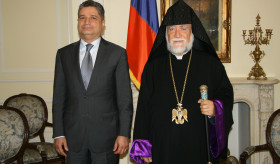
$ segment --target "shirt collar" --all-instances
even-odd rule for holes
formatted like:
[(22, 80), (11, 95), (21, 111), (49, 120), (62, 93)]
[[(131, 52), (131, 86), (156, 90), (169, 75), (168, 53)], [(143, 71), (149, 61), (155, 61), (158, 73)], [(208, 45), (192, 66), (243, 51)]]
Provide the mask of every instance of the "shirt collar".
[(182, 60), (184, 55), (185, 55), (190, 51), (189, 49), (186, 53), (181, 56), (178, 56), (172, 53), (176, 58), (178, 60)]
[[(101, 37), (99, 37), (99, 38), (90, 43), (91, 44), (93, 45), (93, 49), (94, 49), (98, 48), (101, 40)], [(81, 38), (80, 45), (80, 49), (86, 49), (86, 45), (89, 43), (86, 42), (82, 39)]]

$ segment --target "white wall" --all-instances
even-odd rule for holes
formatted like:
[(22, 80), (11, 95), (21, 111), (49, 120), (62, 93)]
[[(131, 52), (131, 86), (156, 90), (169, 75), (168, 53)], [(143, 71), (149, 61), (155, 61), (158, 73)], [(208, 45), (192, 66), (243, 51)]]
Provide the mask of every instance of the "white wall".
[[(253, 29), (256, 23), (256, 18), (257, 14), (260, 14), (261, 18), (260, 24), (263, 29), (267, 29), (269, 28), (273, 29), (273, 35), (271, 40), (270, 45), (264, 45), (260, 48), (265, 51), (266, 55), (263, 59), (260, 64), (263, 68), (268, 77), (274, 77), (280, 80), (280, 73), (279, 68), (280, 54), (279, 56), (280, 48), (279, 44), (280, 42), (280, 23), (277, 18), (279, 14), (277, 14), (279, 11), (278, 6), (280, 6), (280, 0), (265, 0), (267, 1), (259, 0), (232, 0), (232, 44), (231, 48), (232, 50), (232, 62), (230, 63), (224, 64), (227, 71), (229, 77), (247, 77), (254, 63), (252, 59), (249, 55), (250, 52), (254, 50), (255, 46), (245, 45), (242, 36), (242, 30), (249, 30)], [(279, 84), (275, 86), (275, 99), (274, 108), (276, 109), (280, 108), (280, 86)]]
[[(241, 102), (239, 103), (235, 103), (233, 107), (233, 117), (234, 123), (231, 130), (229, 134), (228, 146), (230, 151), (230, 155), (231, 155), (239, 159), (240, 154), (249, 146), (250, 146), (250, 109), (248, 105), (248, 104)], [(247, 160), (247, 163), (249, 164), (251, 160)]]
[(239, 125), (238, 117), (239, 111), (239, 106), (238, 104), (234, 104), (233, 109), (233, 115), (234, 123), (230, 132), (228, 144), (228, 146), (231, 152), (229, 153), (232, 155), (236, 157), (239, 157), (237, 156), (239, 153), (239, 144), (236, 143), (239, 143), (239, 136), (238, 138), (239, 132), (239, 127), (238, 129)]

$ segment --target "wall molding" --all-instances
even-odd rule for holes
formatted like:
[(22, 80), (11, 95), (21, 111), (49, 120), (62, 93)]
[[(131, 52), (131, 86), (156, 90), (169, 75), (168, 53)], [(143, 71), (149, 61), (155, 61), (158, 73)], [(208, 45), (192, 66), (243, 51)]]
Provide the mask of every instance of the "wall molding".
[(58, 0), (56, 0), (56, 13), (57, 17), (56, 15), (57, 20), (56, 18), (57, 24), (57, 32), (58, 34), (57, 39), (58, 43), (57, 41), (58, 45), (57, 46), (58, 48), (61, 47), (62, 43), (61, 42), (61, 16), (60, 11), (61, 13), (60, 8), (61, 8), (60, 5), (60, 1)]
[(46, 82), (53, 82), (53, 79), (42, 79), (30, 80), (32, 79), (22, 80), (16, 79), (14, 80), (0, 80), (0, 83), (31, 83)]
[[(1, 69), (2, 73), (53, 73), (54, 71), (54, 69), (53, 68), (49, 69), (7, 69), (5, 66), (5, 60), (4, 39), (3, 30), (3, 17), (2, 12), (0, 12), (0, 39), (1, 57)], [(58, 48), (60, 48), (62, 44), (61, 41), (61, 15), (60, 4), (60, 0), (56, 0), (56, 6), (57, 30), (58, 34), (57, 38), (58, 44)], [(68, 1), (69, 0), (66, 0), (67, 6), (66, 4), (67, 10), (67, 21), (68, 39), (69, 44), (71, 40), (70, 30), (71, 32), (70, 19), (70, 5)], [(2, 0), (0, 0), (0, 9), (2, 9)], [(2, 11), (4, 10), (0, 10), (1, 11)]]

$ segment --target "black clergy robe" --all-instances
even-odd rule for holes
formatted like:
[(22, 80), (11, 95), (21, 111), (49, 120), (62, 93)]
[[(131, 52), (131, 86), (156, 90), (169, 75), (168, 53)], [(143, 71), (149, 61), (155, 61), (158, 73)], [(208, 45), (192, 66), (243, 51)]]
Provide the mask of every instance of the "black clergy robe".
[[(200, 92), (200, 85), (208, 85), (208, 99), (213, 100), (221, 100), (223, 104), (226, 127), (226, 132), (227, 136), (233, 122), (232, 117), (233, 93), (232, 85), (230, 83), (223, 65), (216, 57), (193, 49), (183, 100), (183, 108), (187, 109), (188, 113), (188, 121), (183, 124), (176, 124), (172, 119), (172, 109), (176, 109), (177, 103), (170, 70), (169, 55), (165, 54), (147, 62), (143, 73), (137, 108), (133, 139), (149, 140), (152, 145), (152, 159), (154, 164), (207, 164), (207, 159), (206, 138), (204, 117), (201, 113), (198, 101), (201, 97)], [(183, 86), (191, 51), (184, 55), (182, 60), (177, 60), (175, 56), (171, 54), (171, 58), (176, 86), (179, 100), (180, 101)], [(213, 163), (218, 163), (218, 159), (211, 157)], [(226, 155), (227, 145), (222, 154)]]

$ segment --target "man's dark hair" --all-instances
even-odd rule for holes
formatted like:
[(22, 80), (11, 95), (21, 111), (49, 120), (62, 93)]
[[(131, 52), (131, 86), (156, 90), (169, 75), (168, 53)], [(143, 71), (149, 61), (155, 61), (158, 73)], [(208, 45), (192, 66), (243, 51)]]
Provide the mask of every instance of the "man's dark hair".
[(85, 7), (95, 7), (97, 9), (98, 13), (101, 17), (102, 20), (104, 20), (104, 14), (105, 12), (103, 6), (99, 3), (92, 0), (88, 0), (84, 1), (84, 2), (80, 4), (78, 11), (78, 15), (79, 17), (80, 10)]

